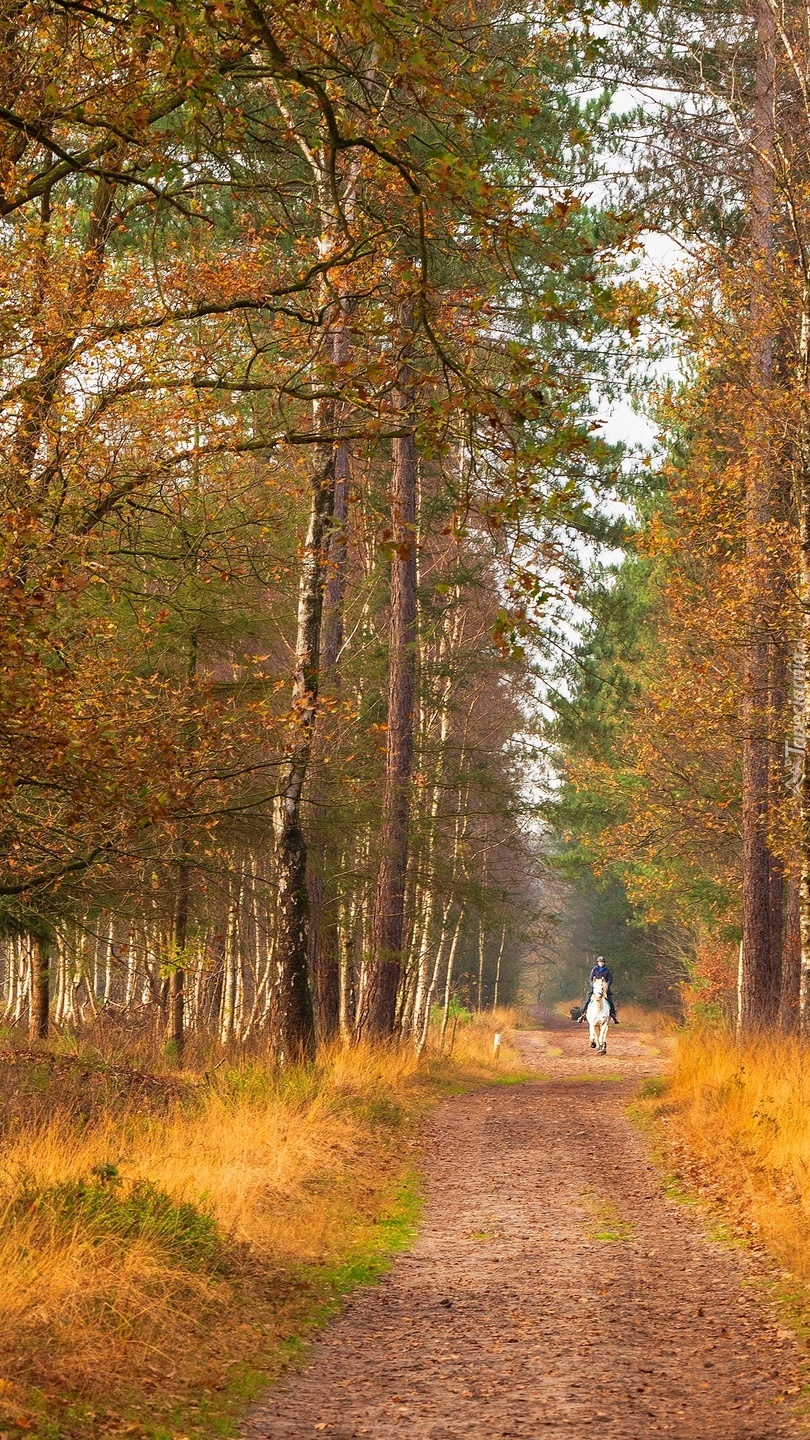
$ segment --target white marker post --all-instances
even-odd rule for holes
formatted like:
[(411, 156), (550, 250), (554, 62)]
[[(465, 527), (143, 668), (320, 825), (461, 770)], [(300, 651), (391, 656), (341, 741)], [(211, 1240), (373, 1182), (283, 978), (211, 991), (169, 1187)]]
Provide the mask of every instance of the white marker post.
[(501, 1033), (495, 1033), (493, 1040), (493, 1054), (494, 1058), (498, 1058), (501, 1044)]

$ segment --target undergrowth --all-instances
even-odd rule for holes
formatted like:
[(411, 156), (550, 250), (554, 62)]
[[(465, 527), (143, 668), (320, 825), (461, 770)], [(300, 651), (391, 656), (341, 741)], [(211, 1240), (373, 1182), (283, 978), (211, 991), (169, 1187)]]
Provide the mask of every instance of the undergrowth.
[(256, 1057), (186, 1069), (180, 1076), (149, 1069), (146, 1055), (130, 1066), (87, 1045), (0, 1054), (0, 1436), (13, 1440), (94, 1440), (114, 1434), (166, 1440), (230, 1435), (249, 1402), (300, 1353), (308, 1335), (354, 1286), (376, 1278), (412, 1234), (419, 1210), (419, 1181), (414, 1165), (419, 1120), (436, 1098), (478, 1082), (515, 1075), (517, 1058), (508, 1049), (492, 1060), (492, 1036), (513, 1018), (503, 1013), (457, 1026), (453, 1058), (417, 1060), (410, 1049), (333, 1048), (311, 1066), (279, 1071)]
[(742, 1248), (759, 1260), (748, 1280), (773, 1315), (797, 1337), (803, 1357), (801, 1382), (794, 1387), (796, 1414), (806, 1423), (810, 1415), (810, 1366), (806, 1361), (810, 1327), (810, 1261), (805, 1243), (810, 1210), (810, 1070), (805, 1046), (784, 1036), (750, 1038), (741, 1043), (725, 1029), (691, 1027), (678, 1036), (671, 1073), (647, 1080), (630, 1113), (651, 1138), (663, 1170), (665, 1191), (676, 1203), (699, 1206), (709, 1237), (722, 1245)]
[(669, 1077), (646, 1082), (640, 1112), (653, 1122), (668, 1163), (698, 1199), (723, 1210), (739, 1236), (768, 1252), (780, 1267), (806, 1285), (810, 1282), (810, 1257), (805, 1243), (810, 1212), (810, 1070), (806, 1047), (789, 1037), (766, 1037), (739, 1042), (726, 1030), (692, 1029), (680, 1033)]

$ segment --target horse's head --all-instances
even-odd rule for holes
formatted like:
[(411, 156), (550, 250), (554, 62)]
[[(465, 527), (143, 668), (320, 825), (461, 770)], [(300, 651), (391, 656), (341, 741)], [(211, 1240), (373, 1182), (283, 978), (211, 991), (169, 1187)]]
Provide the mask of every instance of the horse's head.
[(593, 983), (592, 991), (593, 995), (600, 999), (603, 998), (606, 992), (606, 982), (601, 978), (597, 977)]

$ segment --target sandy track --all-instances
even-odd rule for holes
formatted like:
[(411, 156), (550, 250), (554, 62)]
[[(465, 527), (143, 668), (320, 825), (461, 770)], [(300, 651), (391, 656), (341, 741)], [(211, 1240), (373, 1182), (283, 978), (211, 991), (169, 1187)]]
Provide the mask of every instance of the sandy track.
[(660, 1070), (660, 1056), (645, 1038), (612, 1030), (610, 1057), (602, 1061), (585, 1050), (583, 1030), (517, 1036), (527, 1064), (538, 1071), (538, 1081), (518, 1087), (491, 1089), (444, 1103), (426, 1140), (427, 1211), (420, 1239), (379, 1286), (357, 1293), (313, 1349), (307, 1369), (287, 1380), (251, 1417), (244, 1434), (251, 1440), (297, 1440), (324, 1435), (336, 1440), (367, 1436), (374, 1440), (497, 1440), (501, 1437), (601, 1437), (641, 1440), (661, 1432), (682, 1440), (771, 1440), (808, 1434), (791, 1416), (792, 1391), (799, 1381), (793, 1338), (770, 1322), (755, 1301), (741, 1257), (707, 1240), (691, 1212), (666, 1200), (642, 1141), (623, 1111), (641, 1076)]

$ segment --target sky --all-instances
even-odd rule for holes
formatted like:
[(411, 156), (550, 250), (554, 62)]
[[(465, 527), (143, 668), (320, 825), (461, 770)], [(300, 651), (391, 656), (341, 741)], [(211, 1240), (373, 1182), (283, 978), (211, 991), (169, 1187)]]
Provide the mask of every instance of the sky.
[[(638, 367), (629, 369), (625, 396), (613, 402), (600, 417), (604, 420), (603, 437), (610, 443), (622, 442), (634, 449), (650, 450), (655, 447), (657, 427), (633, 405), (630, 387), (643, 371), (641, 361)], [(658, 232), (648, 232), (643, 239), (643, 250), (635, 275), (641, 280), (664, 282), (684, 261), (684, 248), (669, 235)], [(675, 352), (654, 362), (654, 373), (664, 378), (677, 376), (679, 372), (679, 356)], [(649, 373), (649, 363), (645, 360), (643, 366), (644, 372)]]

